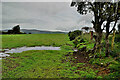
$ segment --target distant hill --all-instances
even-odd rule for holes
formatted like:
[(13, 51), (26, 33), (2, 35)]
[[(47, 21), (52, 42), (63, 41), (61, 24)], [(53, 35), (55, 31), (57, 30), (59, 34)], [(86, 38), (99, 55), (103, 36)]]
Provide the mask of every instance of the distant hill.
[[(66, 34), (68, 32), (56, 31), (52, 31), (42, 30), (30, 29), (22, 29), (19, 31), (29, 34), (29, 33), (34, 34), (49, 34), (62, 33)], [(9, 30), (3, 30), (1, 31), (7, 32)]]
[(41, 30), (29, 29), (31, 30), (25, 29), (21, 29), (21, 32), (24, 32), (28, 34), (28, 33), (37, 34), (46, 34), (47, 32), (47, 34), (60, 33), (67, 33), (65, 32), (57, 31), (53, 31)]

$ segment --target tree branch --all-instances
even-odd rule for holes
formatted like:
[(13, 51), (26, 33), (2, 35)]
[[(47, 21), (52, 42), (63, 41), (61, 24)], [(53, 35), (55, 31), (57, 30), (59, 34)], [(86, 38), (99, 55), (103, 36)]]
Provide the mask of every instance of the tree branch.
[(112, 29), (109, 33), (110, 34), (115, 28), (117, 22), (118, 16), (117, 18), (118, 12), (118, 3), (116, 3), (116, 10), (115, 21), (114, 25)]
[(91, 2), (88, 3), (92, 6), (92, 7), (95, 12), (95, 8)]
[(112, 29), (109, 33), (110, 34), (115, 28), (117, 22), (117, 18)]
[(102, 32), (106, 26), (103, 24), (103, 27)]

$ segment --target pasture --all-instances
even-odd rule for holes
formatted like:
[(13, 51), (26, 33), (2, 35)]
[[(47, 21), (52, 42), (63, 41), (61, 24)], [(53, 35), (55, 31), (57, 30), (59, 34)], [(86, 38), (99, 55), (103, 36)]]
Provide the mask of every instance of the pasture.
[[(103, 58), (99, 58), (99, 54), (96, 53), (95, 55), (98, 55), (97, 58), (88, 58), (92, 55), (90, 53), (88, 57), (86, 56), (84, 56), (78, 53), (74, 55), (74, 53), (75, 45), (73, 44), (74, 40), (70, 42), (67, 34), (17, 34), (15, 35), (0, 35), (2, 38), (2, 42), (3, 50), (7, 48), (12, 49), (10, 48), (15, 48), (25, 46), (58, 46), (62, 49), (57, 51), (55, 50), (32, 50), (26, 51), (19, 53), (12, 53), (14, 54), (8, 53), (10, 56), (3, 59), (2, 60), (2, 77), (3, 79), (10, 78), (89, 78), (109, 78), (118, 77), (119, 75), (119, 64), (118, 60), (115, 60), (112, 56), (104, 58), (104, 49), (103, 52), (101, 54)], [(81, 36), (81, 38), (85, 39), (85, 42), (81, 43), (79, 48), (86, 46), (87, 46), (87, 49), (91, 49), (93, 46), (94, 39), (93, 41), (90, 40), (90, 36), (89, 34), (85, 34)], [(108, 67), (107, 64), (110, 63), (110, 64)], [(118, 50), (117, 47), (116, 50)]]
[(14, 35), (2, 35), (2, 48), (13, 48), (25, 46), (61, 46), (65, 44), (69, 39), (68, 40), (67, 34), (18, 34)]

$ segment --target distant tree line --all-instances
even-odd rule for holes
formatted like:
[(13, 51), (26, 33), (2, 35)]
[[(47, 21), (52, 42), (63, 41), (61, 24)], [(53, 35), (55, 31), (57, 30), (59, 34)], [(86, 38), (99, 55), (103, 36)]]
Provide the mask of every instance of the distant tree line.
[(23, 32), (20, 32), (20, 27), (21, 26), (17, 25), (15, 26), (10, 30), (8, 30), (7, 32), (3, 32), (2, 30), (2, 34), (27, 34)]

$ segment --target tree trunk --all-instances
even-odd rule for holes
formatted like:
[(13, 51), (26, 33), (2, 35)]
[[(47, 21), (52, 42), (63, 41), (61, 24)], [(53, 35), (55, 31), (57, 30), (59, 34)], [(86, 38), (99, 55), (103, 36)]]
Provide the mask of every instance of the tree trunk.
[(109, 55), (109, 41), (108, 37), (109, 37), (107, 33), (106, 34), (105, 40), (106, 44), (105, 47), (106, 49), (105, 54), (106, 52), (106, 57), (110, 56)]
[(110, 25), (110, 21), (107, 21), (106, 26), (106, 30), (105, 43), (105, 47), (106, 49), (105, 52), (107, 58), (109, 55), (109, 39), (108, 39), (110, 32), (109, 31)]
[[(102, 47), (101, 46), (102, 34), (101, 24), (97, 23), (95, 23), (94, 27), (96, 34), (95, 43), (94, 48), (94, 52), (97, 52), (101, 54), (101, 49)], [(99, 22), (99, 21), (98, 20), (98, 22)]]
[(100, 18), (98, 14), (99, 13), (97, 9), (98, 7), (97, 3), (96, 5), (95, 3), (96, 11), (94, 14), (95, 18), (95, 22), (93, 22), (93, 28), (95, 29), (96, 35), (96, 41), (95, 39), (96, 42), (94, 47), (94, 51), (100, 53), (101, 55), (101, 47), (102, 33), (102, 29), (101, 28), (102, 22), (100, 22)]
[(102, 35), (102, 33), (96, 33), (96, 42), (94, 46), (94, 51), (100, 53), (101, 55), (101, 47), (102, 49), (101, 45)]
[(101, 47), (102, 49), (101, 45), (102, 35), (102, 33), (98, 33), (97, 38), (98, 36), (98, 43), (97, 48), (99, 53), (101, 54)]
[(115, 28), (113, 31), (112, 43), (111, 46), (111, 50), (113, 51), (114, 42), (115, 36)]

